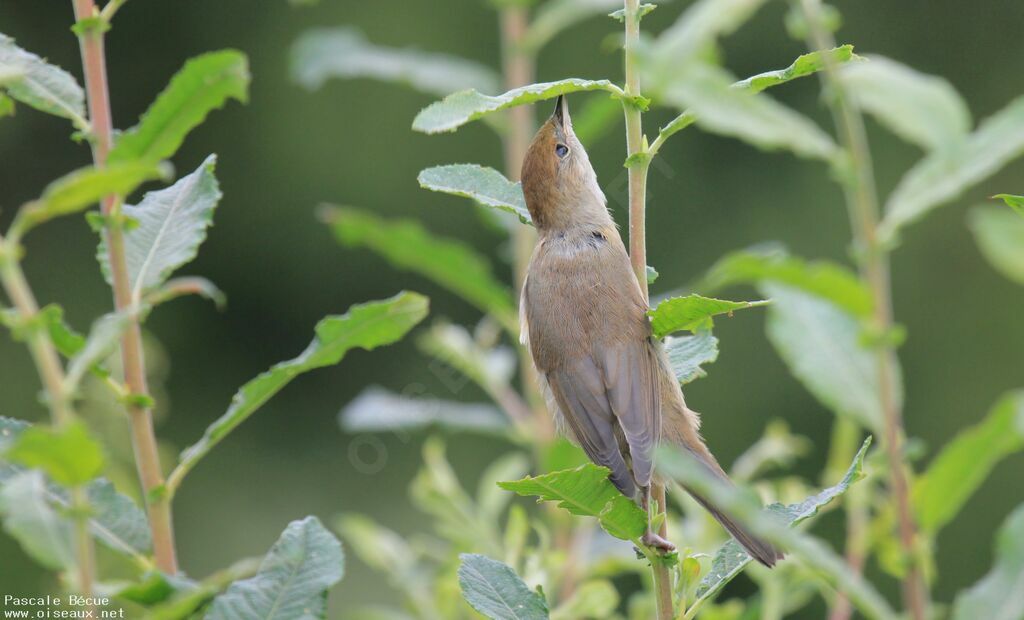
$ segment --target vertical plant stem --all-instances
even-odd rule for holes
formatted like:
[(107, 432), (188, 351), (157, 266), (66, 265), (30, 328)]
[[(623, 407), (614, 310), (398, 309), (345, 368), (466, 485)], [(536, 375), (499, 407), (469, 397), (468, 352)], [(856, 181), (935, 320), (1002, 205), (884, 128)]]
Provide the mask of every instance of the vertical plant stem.
[[(646, 274), (646, 249), (645, 226), (646, 188), (649, 159), (647, 155), (647, 145), (642, 126), (642, 111), (635, 101), (641, 94), (639, 71), (636, 55), (640, 32), (640, 0), (624, 0), (624, 20), (625, 26), (624, 51), (625, 92), (627, 96), (623, 102), (626, 128), (627, 148), (630, 163), (628, 169), (629, 216), (629, 253), (632, 266), (646, 302), (649, 296)], [(668, 567), (663, 561), (651, 561), (657, 608), (658, 620), (670, 620), (674, 616), (671, 578)], [(665, 513), (666, 495), (664, 486), (659, 483), (652, 483), (652, 495), (660, 512)], [(663, 518), (658, 532), (663, 537), (667, 537), (667, 518)]]
[[(133, 397), (127, 407), (137, 468), (145, 496), (157, 568), (172, 575), (178, 571), (169, 496), (163, 492), (164, 477), (160, 465), (151, 409), (136, 403), (149, 400), (142, 345), (141, 330), (136, 313), (129, 313), (132, 317), (122, 339), (121, 350), (125, 381)], [(113, 130), (102, 28), (92, 27), (84, 30), (79, 36), (88, 103), (89, 117), (93, 132), (93, 160), (97, 167), (105, 166), (112, 144)], [(112, 276), (115, 308), (119, 311), (129, 309), (132, 303), (122, 227), (114, 223), (105, 230)], [(76, 20), (80, 20), (98, 15), (94, 0), (73, 0)], [(117, 196), (109, 196), (102, 201), (104, 215), (115, 214), (120, 204)]]
[[(850, 100), (831, 60), (827, 60), (823, 79), (830, 90), (828, 99), (841, 141), (849, 156), (849, 169), (844, 185), (851, 217), (856, 253), (862, 278), (873, 293), (875, 308), (871, 327), (880, 335), (890, 334), (894, 326), (888, 249), (878, 241), (879, 208), (871, 156), (862, 117)], [(896, 386), (897, 357), (893, 347), (883, 342), (877, 345), (876, 352), (879, 369), (879, 388), (884, 424), (886, 451), (890, 466), (890, 492), (897, 511), (900, 543), (909, 567), (902, 583), (904, 606), (914, 620), (925, 620), (928, 612), (928, 593), (916, 541), (917, 535), (910, 502), (907, 472), (902, 458), (904, 437), (902, 407)], [(830, 49), (836, 45), (820, 16), (820, 0), (800, 0), (808, 24), (811, 48)]]
[[(536, 61), (533, 54), (524, 48), (522, 43), (528, 27), (528, 10), (526, 6), (509, 5), (499, 11), (503, 77), (506, 91), (534, 82)], [(531, 108), (527, 106), (515, 106), (507, 112), (509, 120), (508, 129), (502, 140), (503, 144), (506, 177), (514, 182), (520, 179), (521, 166), (535, 130)], [(545, 445), (554, 439), (554, 427), (543, 401), (532, 361), (524, 348), (520, 348), (519, 355), (523, 394), (534, 410), (533, 418), (539, 440)], [(522, 291), (529, 262), (536, 240), (536, 231), (515, 221), (510, 232), (513, 251), (513, 267), (516, 291)]]
[[(58, 353), (45, 327), (38, 324), (28, 326), (26, 337), (28, 347), (43, 385), (53, 424), (58, 427), (66, 426), (75, 418), (65, 386), (65, 372)], [(20, 267), (17, 257), (20, 250), (0, 236), (0, 281), (20, 318), (27, 323), (35, 320), (39, 314), (39, 306)], [(84, 596), (91, 597), (95, 580), (95, 565), (94, 544), (88, 528), (88, 501), (83, 488), (77, 485), (72, 490), (72, 503), (76, 519), (75, 539), (78, 588)]]

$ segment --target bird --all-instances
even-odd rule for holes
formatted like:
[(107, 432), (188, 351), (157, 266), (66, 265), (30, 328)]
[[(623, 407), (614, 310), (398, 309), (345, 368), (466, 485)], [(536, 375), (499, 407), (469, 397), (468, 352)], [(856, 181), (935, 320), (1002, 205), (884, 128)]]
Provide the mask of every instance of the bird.
[[(716, 478), (728, 482), (728, 477), (699, 435), (700, 415), (688, 408), (660, 341), (653, 337), (645, 299), (587, 153), (574, 132), (566, 98), (559, 95), (552, 116), (539, 128), (524, 157), (520, 178), (526, 204), (538, 235), (522, 288), (520, 300), (521, 339), (532, 359), (558, 429), (581, 447), (591, 461), (610, 470), (609, 479), (618, 490), (648, 510), (652, 483), (657, 482), (653, 452), (662, 440), (686, 450)], [(756, 537), (698, 493), (688, 490), (754, 559), (771, 568), (783, 555), (770, 544)], [(665, 553), (674, 550), (674, 544), (655, 533), (649, 524), (640, 542)]]

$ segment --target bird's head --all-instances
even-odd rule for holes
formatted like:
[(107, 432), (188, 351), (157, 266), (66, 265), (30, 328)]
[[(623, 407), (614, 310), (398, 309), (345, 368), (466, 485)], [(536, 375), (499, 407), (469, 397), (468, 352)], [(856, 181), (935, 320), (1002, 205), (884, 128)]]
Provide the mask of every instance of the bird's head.
[(596, 176), (585, 150), (573, 131), (567, 100), (562, 96), (558, 96), (553, 114), (538, 130), (525, 156), (521, 172), (522, 186), (528, 209), (535, 224), (540, 229), (570, 226), (577, 219), (593, 214), (595, 207), (606, 214), (604, 197), (597, 183)]

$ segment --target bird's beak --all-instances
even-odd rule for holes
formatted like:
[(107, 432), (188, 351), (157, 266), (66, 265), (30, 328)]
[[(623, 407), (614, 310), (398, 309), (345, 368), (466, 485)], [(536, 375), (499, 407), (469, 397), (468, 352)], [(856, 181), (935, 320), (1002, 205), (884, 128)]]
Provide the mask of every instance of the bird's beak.
[(552, 117), (554, 119), (557, 126), (564, 129), (571, 124), (571, 120), (569, 114), (567, 99), (563, 95), (559, 95), (556, 100), (555, 107)]

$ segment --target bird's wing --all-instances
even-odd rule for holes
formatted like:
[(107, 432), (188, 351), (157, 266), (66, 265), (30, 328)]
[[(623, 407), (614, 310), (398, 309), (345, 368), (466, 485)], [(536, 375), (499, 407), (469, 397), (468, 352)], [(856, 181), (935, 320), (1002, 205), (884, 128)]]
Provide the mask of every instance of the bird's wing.
[(643, 340), (615, 341), (604, 344), (594, 352), (603, 371), (603, 382), (609, 404), (622, 430), (629, 448), (634, 479), (639, 486), (649, 486), (653, 472), (653, 455), (661, 436), (660, 401), (660, 376), (661, 368), (653, 342), (648, 338)]
[(610, 479), (625, 496), (632, 497), (636, 494), (636, 484), (620, 450), (615, 430), (615, 417), (605, 389), (604, 373), (592, 357), (584, 356), (546, 374), (545, 378), (565, 421), (578, 443), (592, 461), (611, 470)]

